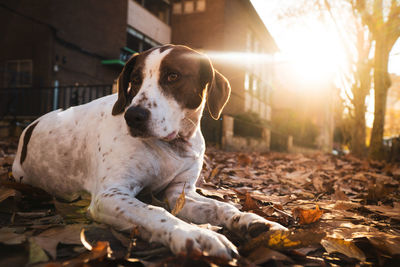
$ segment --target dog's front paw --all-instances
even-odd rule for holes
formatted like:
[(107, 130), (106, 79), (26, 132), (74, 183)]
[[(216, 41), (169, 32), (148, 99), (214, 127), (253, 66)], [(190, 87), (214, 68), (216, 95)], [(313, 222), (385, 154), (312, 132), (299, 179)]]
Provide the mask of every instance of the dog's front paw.
[(233, 219), (233, 223), (232, 225), (234, 229), (240, 229), (243, 236), (255, 237), (264, 232), (271, 231), (269, 230), (277, 231), (275, 230), (287, 231), (288, 229), (280, 224), (275, 222), (269, 221), (255, 214), (246, 212), (235, 216)]
[(180, 227), (173, 231), (171, 237), (170, 244), (170, 248), (174, 254), (185, 253), (192, 251), (200, 251), (205, 252), (211, 256), (215, 256), (224, 258), (228, 259), (232, 259), (233, 256), (238, 254), (237, 249), (225, 236), (219, 234), (207, 229), (203, 229), (195, 226), (190, 225), (186, 226)]
[(262, 220), (264, 221), (255, 221), (251, 222), (248, 226), (248, 233), (250, 237), (255, 237), (259, 235), (264, 232), (271, 231), (276, 231), (278, 230), (285, 231), (289, 230), (287, 228), (275, 222), (270, 221), (266, 220)]

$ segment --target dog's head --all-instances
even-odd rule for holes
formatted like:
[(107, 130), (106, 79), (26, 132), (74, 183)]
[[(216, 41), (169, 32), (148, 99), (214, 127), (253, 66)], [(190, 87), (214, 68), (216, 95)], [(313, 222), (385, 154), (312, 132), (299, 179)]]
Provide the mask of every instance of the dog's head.
[(171, 45), (165, 45), (132, 56), (125, 65), (118, 79), (118, 99), (114, 105), (112, 115), (123, 115), (132, 136), (139, 137), (154, 137), (169, 141), (179, 138), (188, 139), (194, 132), (199, 125), (201, 116), (206, 102), (211, 115), (214, 119), (218, 119), (222, 110), (229, 98), (230, 92), (230, 85), (226, 78), (214, 69), (208, 57), (185, 46)]

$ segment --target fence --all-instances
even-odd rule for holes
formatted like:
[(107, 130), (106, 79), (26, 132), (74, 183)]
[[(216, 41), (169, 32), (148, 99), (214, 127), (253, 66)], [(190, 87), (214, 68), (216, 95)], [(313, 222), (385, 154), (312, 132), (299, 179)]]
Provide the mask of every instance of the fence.
[(37, 117), (53, 110), (61, 108), (64, 109), (74, 106), (87, 103), (95, 99), (112, 93), (112, 85), (94, 85), (84, 86), (78, 85), (80, 86), (60, 86), (57, 88), (51, 87), (29, 88), (0, 88), (0, 119), (6, 117)]

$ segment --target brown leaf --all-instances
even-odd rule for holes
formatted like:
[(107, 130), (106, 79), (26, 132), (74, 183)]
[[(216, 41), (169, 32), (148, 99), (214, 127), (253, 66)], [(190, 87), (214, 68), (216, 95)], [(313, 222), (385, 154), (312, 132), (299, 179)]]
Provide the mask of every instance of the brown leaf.
[(48, 252), (53, 259), (57, 258), (56, 257), (56, 248), (59, 243), (68, 244), (81, 244), (80, 235), (81, 230), (84, 225), (75, 224), (69, 225), (57, 227), (52, 228), (45, 231), (38, 235), (33, 237), (34, 241), (43, 249)]
[(0, 187), (0, 202), (1, 202), (8, 198), (8, 197), (15, 196), (17, 192), (16, 191), (16, 190), (10, 188)]
[(252, 198), (249, 192), (246, 192), (245, 197), (244, 205), (243, 206), (243, 210), (245, 211), (249, 211), (260, 210), (260, 208), (256, 201)]
[(316, 176), (312, 178), (312, 181), (313, 185), (317, 192), (324, 192), (325, 190), (324, 186), (323, 185), (323, 179), (320, 175), (316, 175)]
[(0, 184), (5, 187), (8, 188), (14, 189), (22, 193), (23, 195), (31, 197), (33, 199), (45, 201), (47, 200), (51, 200), (52, 197), (46, 192), (40, 188), (34, 187), (30, 185), (21, 183), (6, 181), (2, 181)]
[(237, 156), (237, 160), (238, 164), (243, 166), (247, 166), (251, 165), (252, 161), (252, 158), (246, 154), (242, 153), (238, 155)]
[(185, 202), (185, 195), (184, 190), (186, 183), (183, 185), (182, 192), (176, 201), (175, 205), (172, 211), (171, 210), (171, 214), (175, 216), (181, 211), (184, 206)]
[(14, 245), (23, 243), (26, 239), (26, 236), (23, 234), (18, 234), (14, 232), (18, 229), (12, 228), (4, 227), (0, 229), (0, 243), (6, 244), (9, 245)]
[(325, 236), (325, 233), (306, 231), (302, 231), (300, 230), (295, 232), (285, 231), (271, 231), (265, 232), (256, 237), (251, 240), (246, 244), (240, 248), (240, 251), (245, 254), (248, 254), (256, 249), (261, 246), (264, 246), (272, 249), (279, 250), (284, 250), (291, 249), (308, 246), (320, 243), (321, 239)]
[(214, 168), (211, 172), (210, 175), (206, 181), (210, 181), (216, 177), (216, 176), (220, 171), (221, 170), (217, 167), (218, 168)]
[(325, 237), (322, 241), (321, 239), (321, 244), (325, 249), (328, 253), (337, 252), (341, 253), (351, 258), (354, 258), (359, 260), (363, 262), (364, 261), (366, 260), (366, 257), (362, 251), (350, 241), (346, 241), (346, 240), (329, 237)]
[(249, 260), (254, 264), (262, 264), (270, 260), (284, 261), (291, 262), (293, 261), (290, 258), (283, 254), (279, 252), (263, 246), (260, 246), (250, 254), (247, 258)]
[(293, 217), (297, 220), (299, 224), (303, 225), (305, 224), (309, 224), (315, 222), (319, 220), (323, 213), (323, 211), (319, 209), (319, 207), (317, 204), (315, 209), (306, 210), (298, 207), (293, 209), (292, 211)]
[(400, 237), (398, 236), (390, 235), (382, 233), (382, 235), (378, 235), (376, 234), (372, 236), (368, 236), (369, 241), (377, 248), (381, 251), (382, 251), (390, 255), (399, 255), (400, 253)]
[(335, 185), (334, 188), (334, 194), (332, 195), (332, 199), (337, 200), (349, 200), (349, 198), (347, 196), (338, 185)]
[(398, 220), (400, 220), (400, 202), (394, 202), (393, 205), (393, 207), (385, 205), (380, 206), (374, 205), (367, 205), (364, 207), (368, 209), (371, 211), (376, 212), (388, 217)]
[(217, 199), (218, 200), (223, 201), (225, 200), (224, 196), (227, 195), (226, 192), (222, 193), (221, 190), (210, 189), (202, 188), (198, 188), (197, 187), (196, 192), (203, 196), (205, 196), (209, 198)]
[(39, 245), (35, 242), (33, 238), (29, 238), (29, 250), (30, 248), (29, 257), (29, 265), (36, 263), (42, 262), (46, 262), (50, 259), (49, 258), (47, 255)]

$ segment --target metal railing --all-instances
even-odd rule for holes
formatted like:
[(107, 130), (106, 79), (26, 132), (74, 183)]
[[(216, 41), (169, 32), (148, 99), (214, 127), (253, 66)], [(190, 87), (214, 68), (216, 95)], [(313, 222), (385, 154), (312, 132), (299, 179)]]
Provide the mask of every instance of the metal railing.
[(54, 87), (26, 88), (0, 88), (0, 119), (4, 117), (37, 117), (53, 110), (61, 108), (64, 109), (74, 106), (84, 104), (100, 97), (108, 95), (112, 93), (112, 85), (81, 85), (77, 86), (60, 86), (55, 89)]

